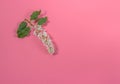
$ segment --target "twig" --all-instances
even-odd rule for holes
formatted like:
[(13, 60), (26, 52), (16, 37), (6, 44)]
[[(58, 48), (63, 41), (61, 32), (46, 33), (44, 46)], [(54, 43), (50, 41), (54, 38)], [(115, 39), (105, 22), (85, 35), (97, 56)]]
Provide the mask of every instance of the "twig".
[(35, 26), (31, 23), (32, 22), (27, 19), (24, 20), (29, 23), (33, 28)]

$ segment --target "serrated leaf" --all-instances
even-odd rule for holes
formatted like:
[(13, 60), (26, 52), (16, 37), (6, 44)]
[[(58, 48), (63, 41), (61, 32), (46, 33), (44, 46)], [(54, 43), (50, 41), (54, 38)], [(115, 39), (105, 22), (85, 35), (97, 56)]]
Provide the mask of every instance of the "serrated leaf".
[(22, 30), (18, 32), (18, 38), (23, 38), (29, 35), (30, 31), (30, 29), (31, 28), (27, 27)]
[(45, 18), (40, 18), (38, 21), (38, 25), (42, 25), (47, 22), (47, 17), (43, 17)]
[(27, 26), (27, 24), (24, 20), (23, 22), (21, 22), (17, 31), (18, 32)]
[(41, 13), (41, 9), (40, 11), (35, 11), (31, 14), (30, 19), (32, 20), (36, 20), (40, 14)]
[(30, 29), (31, 28), (27, 27), (27, 23), (23, 21), (24, 22), (21, 22), (17, 31), (17, 34), (18, 38), (23, 38), (29, 35), (30, 31)]

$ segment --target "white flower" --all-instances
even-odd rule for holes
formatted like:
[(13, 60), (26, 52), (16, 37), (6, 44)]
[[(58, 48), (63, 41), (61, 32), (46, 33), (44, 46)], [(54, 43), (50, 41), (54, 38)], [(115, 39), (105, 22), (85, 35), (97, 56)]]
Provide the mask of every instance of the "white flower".
[(37, 30), (42, 30), (42, 27), (40, 26), (38, 26)]
[(38, 31), (34, 30), (33, 35), (37, 36), (37, 32)]
[(43, 34), (46, 38), (47, 36), (47, 34), (45, 30), (43, 33)]
[(40, 32), (38, 33), (38, 37), (42, 38), (40, 37), (42, 37), (42, 33)]
[(45, 30), (45, 29), (42, 28), (41, 25), (35, 25), (34, 29), (35, 27), (34, 34), (34, 35), (38, 37), (42, 42), (44, 45), (44, 47), (45, 45), (47, 49), (50, 54), (51, 54), (55, 53), (55, 50), (52, 42), (49, 36)]
[(54, 52), (55, 52), (53, 47), (48, 47), (48, 51), (50, 54), (54, 54)]

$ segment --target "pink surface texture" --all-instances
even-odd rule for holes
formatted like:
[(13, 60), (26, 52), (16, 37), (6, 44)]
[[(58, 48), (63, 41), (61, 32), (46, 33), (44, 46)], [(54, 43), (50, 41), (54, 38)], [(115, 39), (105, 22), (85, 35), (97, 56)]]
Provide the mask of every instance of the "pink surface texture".
[[(120, 84), (120, 0), (0, 0), (0, 84)], [(49, 19), (49, 24), (44, 27), (52, 37), (57, 47), (57, 55), (49, 55), (39, 39), (32, 35), (23, 39), (16, 38), (16, 32), (18, 25), (24, 18), (29, 16), (34, 10), (38, 10), (41, 9), (42, 13), (47, 15)]]

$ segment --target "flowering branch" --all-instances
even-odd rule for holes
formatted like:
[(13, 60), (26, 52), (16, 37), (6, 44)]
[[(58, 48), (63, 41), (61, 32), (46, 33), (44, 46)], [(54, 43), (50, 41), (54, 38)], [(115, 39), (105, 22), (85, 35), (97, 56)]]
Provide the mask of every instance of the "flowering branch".
[[(31, 27), (33, 27), (34, 31), (34, 35), (38, 37), (42, 42), (43, 44), (47, 49), (50, 54), (54, 54), (55, 53), (55, 49), (51, 39), (49, 35), (47, 33), (43, 27), (42, 29), (42, 25), (46, 23), (48, 18), (46, 17), (38, 18), (39, 14), (40, 16), (41, 11), (42, 10), (38, 11), (34, 11), (31, 15), (30, 18), (30, 22), (28, 19), (26, 19), (20, 23), (19, 27), (17, 31), (17, 34), (18, 38), (23, 38), (29, 35), (31, 30)], [(36, 21), (37, 24), (33, 24), (31, 21)], [(29, 26), (30, 24), (30, 28)]]

